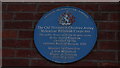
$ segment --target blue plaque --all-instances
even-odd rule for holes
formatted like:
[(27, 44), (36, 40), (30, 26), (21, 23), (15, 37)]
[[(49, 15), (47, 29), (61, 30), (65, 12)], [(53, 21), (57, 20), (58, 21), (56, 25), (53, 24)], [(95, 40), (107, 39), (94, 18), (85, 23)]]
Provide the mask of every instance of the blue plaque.
[(35, 45), (38, 50), (42, 56), (43, 56), (47, 59), (54, 62), (59, 63), (69, 63), (77, 61), (83, 58), (90, 53), (90, 52), (93, 48), (95, 44), (97, 37), (97, 31), (96, 26), (93, 20), (90, 15), (89, 15), (84, 11), (78, 8), (72, 7), (61, 7), (52, 10), (46, 13), (39, 21), (35, 28), (34, 33), (34, 39)]

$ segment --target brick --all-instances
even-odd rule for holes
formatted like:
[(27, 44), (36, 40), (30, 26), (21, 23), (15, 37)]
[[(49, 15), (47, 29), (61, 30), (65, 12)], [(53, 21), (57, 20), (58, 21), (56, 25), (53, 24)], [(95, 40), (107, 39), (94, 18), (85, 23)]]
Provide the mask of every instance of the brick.
[[(31, 66), (50, 66), (55, 65), (57, 66), (59, 64), (53, 64), (42, 57), (39, 52), (35, 49), (31, 50), (33, 48), (35, 48), (34, 41), (32, 45), (32, 47), (29, 51), (29, 49), (21, 49), (24, 48), (30, 48), (31, 44), (31, 40), (3, 40), (3, 47), (14, 48), (22, 48), (18, 50), (14, 50), (16, 51), (16, 58), (19, 58), (17, 59), (3, 59), (3, 65), (10, 66), (28, 66), (29, 61), (24, 59), (18, 59), (21, 58), (30, 58), (32, 59), (28, 59), (31, 60)], [(38, 6), (38, 11), (36, 12), (41, 12), (39, 13), (34, 13), (34, 11), (36, 11), (36, 5), (40, 4), (22, 4), (16, 3), (14, 4), (8, 4), (8, 11), (11, 11), (16, 13), (14, 20), (20, 20), (23, 22), (4, 22), (4, 24), (3, 28), (6, 29), (31, 29), (32, 27), (32, 22), (26, 22), (23, 20), (29, 20), (33, 21), (34, 20), (38, 20), (43, 16), (43, 12), (45, 12), (58, 7), (65, 6), (67, 6), (65, 5), (44, 5), (44, 3), (43, 3)], [(118, 18), (119, 13), (116, 13), (119, 11), (119, 7), (115, 6), (117, 5), (112, 3), (108, 4), (98, 4), (81, 3), (77, 5), (72, 3), (66, 5), (73, 6), (83, 9), (83, 10), (88, 12), (95, 20), (101, 21), (105, 20), (104, 21), (110, 20), (108, 21), (119, 21), (119, 16)], [(117, 50), (117, 47), (119, 51), (119, 49), (117, 46), (117, 45), (119, 41), (109, 41), (111, 42), (103, 41), (99, 41), (99, 50), (105, 50), (106, 52), (95, 52), (91, 53), (87, 56), (84, 58), (87, 60), (92, 60), (90, 61), (92, 62), (84, 62), (80, 61), (70, 64), (64, 65), (67, 66), (96, 66), (97, 64), (98, 63), (93, 63), (94, 60), (99, 61), (106, 61), (108, 60), (117, 62), (115, 61), (118, 61), (114, 58), (116, 58), (116, 53), (112, 52), (107, 52), (108, 49), (109, 50)], [(107, 31), (108, 30), (119, 30), (119, 23), (113, 22), (107, 22), (103, 23), (103, 22), (101, 23), (97, 23), (99, 28), (99, 30), (106, 30), (106, 31), (107, 32), (103, 31), (98, 33), (99, 36), (98, 37), (99, 40), (116, 40), (115, 37), (115, 32), (111, 32)], [(19, 38), (17, 39), (24, 39), (29, 38), (33, 39), (33, 31), (24, 30), (24, 31), (21, 30), (17, 33), (19, 33)], [(2, 38), (16, 38), (17, 31), (13, 30), (7, 30), (5, 34), (3, 33), (4, 37)], [(8, 13), (3, 13), (6, 14), (2, 17), (4, 17), (4, 20), (12, 20), (13, 18), (13, 14), (6, 11)], [(14, 57), (11, 53), (13, 52), (8, 49), (7, 51), (6, 49), (6, 54), (3, 56)], [(103, 63), (103, 62), (98, 65), (103, 66), (108, 66), (115, 65), (117, 64), (111, 63)], [(120, 32), (116, 32), (117, 34), (117, 40), (119, 40), (120, 36)], [(109, 11), (108, 12), (113, 11), (109, 15), (107, 12), (105, 13), (102, 13), (102, 11)], [(100, 6), (100, 13), (95, 12), (93, 11), (98, 11), (98, 5)], [(4, 11), (5, 11), (7, 3), (6, 5), (5, 3), (5, 7)], [(31, 12), (29, 13), (23, 13), (25, 12)], [(120, 52), (119, 54), (118, 52), (118, 58), (119, 56)], [(114, 11), (116, 12), (114, 14), (113, 10)], [(34, 59), (31, 58), (35, 58), (36, 58), (36, 60)], [(107, 16), (111, 15), (110, 16), (110, 17)], [(34, 25), (36, 25), (35, 23)], [(4, 30), (2, 31), (4, 32)], [(18, 13), (19, 12), (21, 13)], [(14, 32), (11, 32), (12, 31)], [(16, 35), (13, 35), (14, 34)], [(8, 53), (10, 54), (7, 54)], [(38, 60), (39, 59), (41, 60)]]
[[(96, 4), (92, 5), (94, 4), (84, 4), (76, 5), (72, 4), (66, 5), (68, 4), (64, 5), (40, 5), (38, 11), (44, 12), (52, 10), (52, 9), (64, 6), (70, 6), (77, 7), (84, 10), (85, 11), (97, 11), (98, 9), (98, 5)], [(89, 9), (88, 7), (89, 5)]]
[(120, 48), (118, 48), (118, 47), (120, 43), (120, 42), (116, 41), (102, 41), (100, 42), (99, 43), (99, 49), (102, 50), (119, 50)]
[(115, 40), (115, 32), (109, 32), (101, 31), (103, 32), (98, 32), (98, 39), (101, 40)]
[(34, 22), (34, 29), (38, 23), (38, 21), (36, 22)]
[[(53, 66), (53, 64), (52, 63), (48, 63), (50, 62), (46, 60), (32, 60), (31, 62), (31, 66)], [(55, 64), (54, 63), (54, 65), (55, 65)]]
[(52, 10), (52, 9), (64, 6), (68, 6), (66, 5), (39, 5), (38, 8), (39, 13), (40, 12), (44, 12)]
[(17, 36), (17, 31), (13, 30), (3, 30), (2, 35), (3, 38), (16, 38)]
[(32, 44), (32, 48), (35, 48), (36, 50), (32, 51), (32, 57), (39, 58), (43, 58), (39, 51), (37, 50), (35, 44), (33, 39)]
[(2, 46), (4, 47), (17, 48), (30, 48), (30, 40), (2, 40)]
[(105, 21), (108, 20), (108, 13), (94, 13), (94, 20), (102, 21), (105, 20)]
[(104, 23), (97, 23), (99, 24), (98, 28), (100, 29), (98, 30), (120, 30), (120, 23), (118, 22), (119, 23), (111, 22), (106, 22)]
[(15, 50), (13, 49), (2, 49), (2, 57), (15, 57)]
[[(99, 66), (108, 66), (106, 67), (110, 66), (118, 66), (118, 63), (113, 63), (107, 62), (105, 63), (104, 61), (103, 63), (99, 63)], [(113, 68), (114, 68), (115, 67), (113, 67)]]
[(31, 55), (31, 50), (16, 50), (16, 57), (24, 57), (29, 58)]
[(110, 16), (110, 20), (113, 21), (120, 21), (120, 16), (119, 18), (120, 14), (120, 13), (111, 13)]
[(96, 63), (88, 62), (83, 62), (77, 61), (77, 62), (70, 64), (65, 65), (66, 67), (71, 66), (97, 66), (97, 64)]
[(12, 48), (16, 47), (16, 44), (14, 40), (2, 40), (2, 47), (12, 47)]
[(85, 4), (73, 5), (75, 4), (71, 4), (68, 6), (71, 6), (79, 8), (86, 11), (85, 8)]
[(37, 49), (36, 49), (32, 51), (31, 52), (31, 57), (37, 58), (44, 59), (40, 53), (40, 51), (39, 53)]
[(118, 53), (118, 60), (120, 63), (120, 50)]
[(34, 20), (34, 14), (32, 13), (16, 13), (16, 17), (13, 19), (18, 20)]
[(100, 11), (120, 11), (120, 4), (119, 3), (116, 3), (112, 4), (102, 4), (98, 5), (100, 6)]
[(93, 18), (94, 18), (94, 13), (90, 12), (86, 12)]
[(37, 48), (35, 46), (34, 39), (32, 42), (32, 48)]
[(2, 19), (5, 20), (12, 20), (13, 18), (13, 13), (2, 13)]
[(117, 40), (120, 40), (120, 32), (117, 32)]
[(7, 4), (2, 4), (2, 11), (6, 11), (7, 9)]
[(17, 43), (16, 48), (30, 48), (31, 47), (30, 42), (31, 44), (31, 40), (19, 40), (15, 43)]
[(7, 12), (8, 11), (16, 11), (14, 12), (19, 11), (35, 11), (36, 9), (36, 5), (34, 4), (8, 4)]
[(99, 26), (99, 23), (95, 22), (96, 27), (98, 30)]
[(29, 60), (25, 59), (4, 59), (2, 60), (2, 64), (3, 68), (5, 66), (28, 66), (29, 62)]
[(19, 34), (19, 38), (33, 38), (33, 31), (20, 31)]
[(38, 58), (43, 59), (43, 58), (40, 54), (40, 53), (35, 50), (16, 50), (16, 57), (20, 57), (29, 58)]
[(87, 56), (86, 55), (85, 59), (90, 60), (97, 60), (101, 61), (102, 60), (114, 60), (115, 62), (115, 53), (113, 52), (92, 52)]
[(87, 4), (83, 5), (85, 6), (83, 10), (86, 11), (98, 11), (98, 4)]
[(32, 29), (32, 22), (4, 22), (4, 29)]
[(35, 20), (40, 20), (40, 19), (43, 15), (43, 13), (36, 13), (35, 16)]

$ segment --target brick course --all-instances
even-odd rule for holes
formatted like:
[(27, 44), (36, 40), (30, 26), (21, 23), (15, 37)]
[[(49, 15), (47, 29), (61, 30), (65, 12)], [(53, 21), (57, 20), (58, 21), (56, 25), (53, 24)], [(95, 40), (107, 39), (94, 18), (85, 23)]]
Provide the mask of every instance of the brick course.
[[(118, 62), (120, 62), (120, 58), (119, 60), (120, 54), (120, 49), (119, 45), (120, 41), (120, 16), (120, 4), (118, 3), (3, 3), (2, 6), (3, 6), (2, 9), (3, 15), (2, 13), (3, 19), (3, 29), (2, 33), (3, 41), (2, 39), (3, 47), (3, 66), (66, 66), (64, 67), (71, 66), (113, 66), (118, 66)], [(78, 61), (71, 64), (67, 64), (65, 65), (61, 64), (57, 64), (49, 61), (42, 57), (37, 50), (34, 44), (33, 39), (33, 35), (34, 27), (43, 14), (50, 10), (58, 7), (62, 7), (63, 6), (71, 6), (80, 8), (87, 12), (90, 16), (91, 15), (95, 22), (97, 26), (98, 32), (98, 36), (97, 43), (91, 53), (81, 60)]]

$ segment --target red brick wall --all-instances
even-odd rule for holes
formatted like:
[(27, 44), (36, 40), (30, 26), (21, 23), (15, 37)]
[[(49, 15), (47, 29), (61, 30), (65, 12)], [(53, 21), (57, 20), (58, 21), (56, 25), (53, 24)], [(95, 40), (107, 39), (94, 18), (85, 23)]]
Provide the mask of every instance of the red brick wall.
[[(119, 56), (120, 58), (120, 3), (4, 3), (2, 4), (3, 8), (3, 15), (2, 13), (3, 19), (3, 33), (3, 38), (2, 42), (3, 52), (3, 66), (55, 66), (98, 66), (118, 66), (118, 64), (120, 61)], [(77, 7), (82, 9), (91, 15), (95, 21), (98, 31), (98, 37), (97, 42), (94, 48), (90, 54), (81, 60), (78, 61), (74, 63), (68, 64), (58, 64), (48, 61), (45, 59), (40, 55), (35, 47), (33, 40), (33, 35), (34, 27), (43, 14), (50, 10), (54, 8), (60, 7), (63, 6), (72, 6)]]

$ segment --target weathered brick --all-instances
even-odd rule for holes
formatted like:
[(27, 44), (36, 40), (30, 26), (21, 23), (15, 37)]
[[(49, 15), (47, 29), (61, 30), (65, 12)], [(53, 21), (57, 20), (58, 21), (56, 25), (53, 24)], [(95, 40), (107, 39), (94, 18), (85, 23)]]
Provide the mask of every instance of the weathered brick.
[[(104, 50), (105, 51), (96, 52), (92, 52), (85, 57), (84, 59), (87, 60), (91, 60), (90, 62), (82, 61), (81, 60), (71, 64), (63, 65), (64, 66), (66, 67), (68, 66), (72, 67), (73, 66), (96, 66), (98, 62), (95, 63), (94, 60), (97, 61), (106, 61), (106, 64), (105, 62), (103, 62), (99, 63), (99, 66), (116, 66), (116, 64), (112, 62), (116, 62), (117, 62), (116, 57), (116, 53), (114, 52), (107, 52), (107, 50), (115, 50), (113, 51), (119, 50), (119, 46), (118, 46), (120, 38), (120, 32), (118, 32), (119, 28), (119, 23), (118, 21), (120, 20), (118, 16), (119, 16), (119, 11), (120, 11), (119, 7), (119, 3), (99, 3), (95, 4), (89, 3), (78, 3), (80, 4), (73, 3), (69, 3), (65, 4), (65, 3), (57, 5), (58, 4), (50, 3), (53, 5), (51, 5), (44, 3), (41, 4), (37, 3), (33, 4), (21, 3), (5, 3), (3, 7), (3, 11), (5, 11), (3, 14), (3, 20), (10, 20), (10, 22), (3, 22), (4, 26), (2, 27), (5, 29), (11, 29), (9, 30), (3, 30), (3, 43), (3, 47), (7, 47), (8, 49), (9, 50), (2, 51), (6, 53), (2, 56), (10, 57), (14, 57), (12, 53), (15, 52), (8, 48), (20, 48), (15, 50), (16, 52), (16, 57), (17, 59), (3, 59), (3, 66), (29, 66), (28, 63), (29, 65), (30, 61), (28, 61), (31, 60), (31, 65), (30, 66), (59, 66), (57, 65), (63, 66), (59, 64), (52, 63), (43, 58), (37, 50), (31, 49), (23, 49), (26, 48), (30, 48), (32, 44), (32, 48), (36, 48), (33, 41), (29, 40), (23, 40), (26, 39), (33, 39), (33, 31), (29, 31), (26, 29), (33, 29), (32, 26), (32, 22), (25, 22), (26, 20), (33, 21), (34, 19), (36, 22), (34, 24), (35, 26), (38, 21), (36, 21), (36, 20), (39, 20), (44, 13), (55, 8), (65, 6), (70, 6), (77, 7), (85, 11), (90, 15), (92, 16), (95, 21), (100, 21), (100, 23), (97, 23), (97, 26), (101, 32), (98, 32), (98, 40), (102, 40), (103, 41), (98, 41), (99, 47), (97, 45), (94, 49)], [(21, 40), (8, 40), (4, 39), (4, 38), (8, 38), (12, 39), (17, 37), (17, 33), (19, 33), (18, 39), (23, 39)], [(29, 60), (21, 59), (18, 58), (32, 58)], [(21, 20), (21, 22), (19, 21), (11, 22), (15, 20)], [(115, 40), (113, 41), (107, 42), (106, 40)], [(103, 21), (113, 21), (111, 22), (101, 22)], [(21, 30), (11, 30), (13, 29), (23, 29)], [(107, 61), (110, 60), (111, 62), (112, 63), (108, 63)], [(118, 58), (120, 55), (120, 53), (118, 53)], [(36, 5), (38, 5), (38, 9), (35, 8), (37, 8)], [(13, 14), (15, 14), (14, 16), (14, 20), (13, 18)], [(111, 32), (107, 30), (112, 30)], [(34, 59), (31, 59), (34, 58), (36, 58), (36, 60)], [(118, 22), (113, 22), (116, 21)], [(118, 59), (120, 60), (119, 57)], [(99, 5), (99, 9), (98, 7)], [(8, 9), (6, 8), (8, 7)], [(35, 14), (34, 12), (35, 10)], [(110, 18), (109, 16), (110, 14)], [(7, 9), (7, 12), (6, 10)], [(101, 31), (102, 30), (104, 31)]]
[(19, 38), (33, 38), (33, 31), (19, 31)]
[(100, 41), (99, 44), (99, 48), (97, 49), (104, 50), (119, 50), (120, 48), (117, 47), (119, 46), (120, 42), (116, 41)]
[(30, 45), (31, 41), (29, 40), (2, 40), (2, 43), (3, 47), (18, 48), (30, 48)]
[(94, 13), (90, 12), (86, 12), (91, 16), (94, 20)]
[(18, 20), (34, 20), (34, 14), (32, 13), (16, 13), (16, 17), (13, 19)]
[(66, 5), (39, 5), (38, 10), (38, 11), (43, 12), (49, 11), (55, 8), (61, 7), (64, 6), (68, 6)]
[(88, 11), (98, 11), (98, 4), (87, 4), (83, 5), (85, 6), (83, 10)]
[(5, 66), (28, 66), (29, 64), (29, 60), (25, 59), (4, 59), (2, 60), (2, 64), (3, 68)]
[(17, 31), (13, 30), (3, 30), (2, 35), (3, 38), (16, 38), (17, 36)]
[(32, 66), (55, 66), (56, 65), (57, 66), (59, 64), (53, 64), (48, 62), (50, 61), (44, 60), (32, 60), (31, 65)]
[(40, 20), (40, 18), (45, 14), (41, 13), (36, 13), (35, 16), (35, 20)]
[(113, 21), (120, 21), (120, 13), (111, 13), (110, 16), (110, 20)]
[(101, 40), (115, 40), (115, 32), (109, 32), (101, 31), (103, 32), (98, 32), (98, 39)]
[(34, 22), (34, 29), (38, 23), (38, 21)]
[[(107, 68), (108, 66), (115, 66), (113, 68), (117, 68), (118, 65), (118, 63), (110, 63), (110, 62), (107, 62), (105, 63), (104, 61), (103, 63), (99, 63), (99, 66), (106, 66)], [(115, 67), (116, 66), (116, 67)]]
[(120, 63), (120, 50), (118, 53), (118, 60)]
[(120, 41), (120, 32), (117, 32), (117, 37), (116, 35), (118, 41), (119, 39)]
[(40, 53), (40, 51), (39, 53), (37, 49), (32, 51), (31, 52), (31, 57), (37, 58), (44, 59)]
[(15, 48), (16, 46), (16, 45), (15, 41), (11, 40), (2, 40), (2, 47), (7, 47), (11, 48), (9, 47)]
[(2, 57), (15, 57), (15, 50), (13, 49), (2, 49)]
[(35, 50), (16, 50), (16, 57), (20, 57), (29, 58), (38, 58), (43, 59), (43, 58), (40, 54), (40, 53)]
[(13, 13), (2, 13), (2, 20), (12, 20), (13, 18)]
[(16, 11), (14, 12), (19, 11), (35, 11), (36, 9), (36, 5), (34, 4), (8, 4), (7, 12), (8, 11)]
[(3, 28), (6, 29), (32, 29), (32, 22), (4, 22), (4, 24)]
[(100, 29), (98, 30), (120, 30), (120, 23), (118, 22), (119, 23), (113, 22), (106, 22), (104, 23), (97, 23), (99, 24), (98, 28)]
[(7, 9), (7, 4), (2, 4), (2, 11), (6, 11)]
[(31, 57), (31, 50), (16, 50), (16, 57), (24, 57), (28, 58)]
[[(75, 4), (71, 4), (68, 6), (71, 6), (79, 8), (83, 10), (85, 9), (85, 5), (85, 4), (73, 5)], [(85, 10), (85, 11), (86, 11), (87, 10)]]
[(92, 52), (87, 56), (86, 55), (85, 59), (90, 60), (97, 60), (101, 61), (102, 60), (114, 60), (115, 62), (115, 53), (113, 52)]
[(108, 15), (110, 14), (106, 13), (94, 13), (94, 20), (101, 21), (106, 20), (104, 21), (108, 20)]
[(35, 45), (34, 39), (32, 42), (32, 48), (36, 48)]
[(77, 61), (77, 62), (70, 64), (65, 65), (66, 67), (71, 66), (97, 66), (97, 63), (89, 62), (85, 62)]
[(109, 4), (105, 3), (107, 4), (99, 4), (100, 8), (100, 11), (109, 11), (107, 12), (112, 11), (120, 11), (120, 4), (119, 3)]

